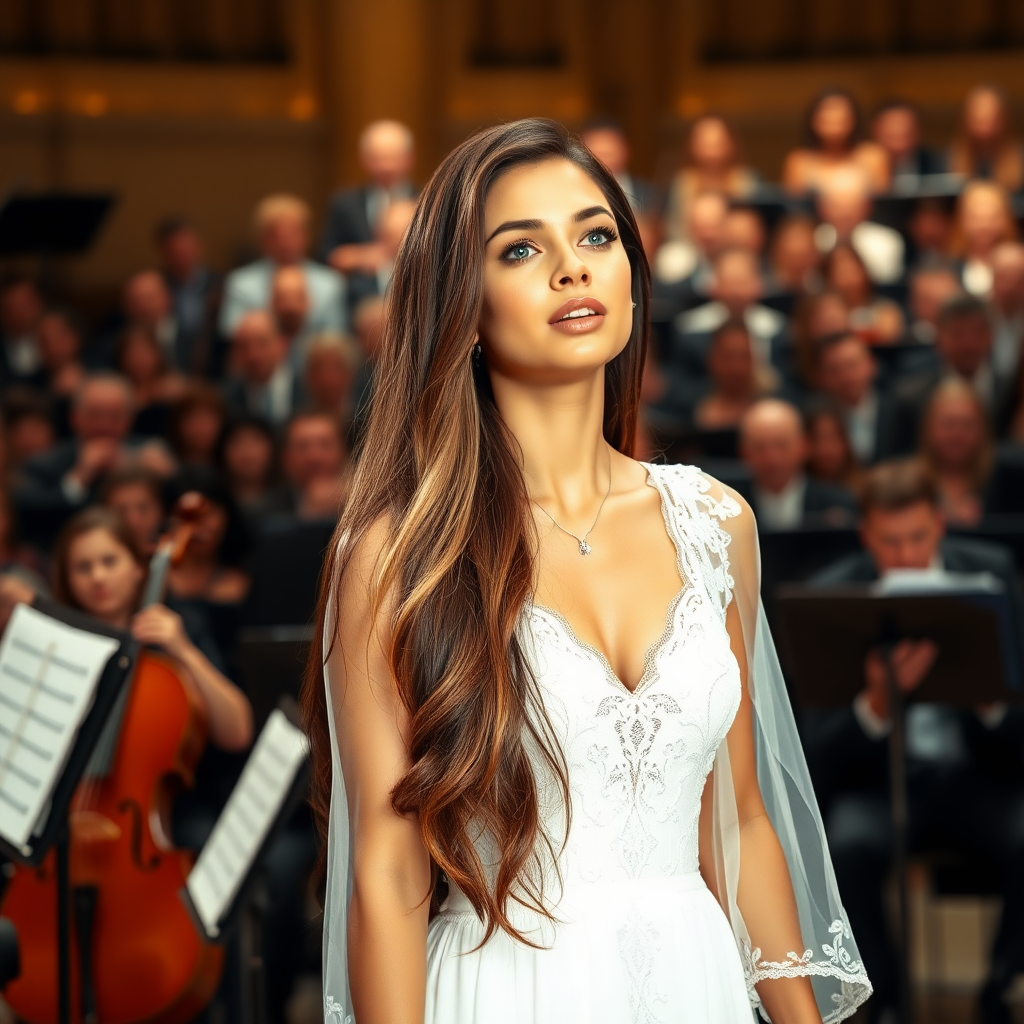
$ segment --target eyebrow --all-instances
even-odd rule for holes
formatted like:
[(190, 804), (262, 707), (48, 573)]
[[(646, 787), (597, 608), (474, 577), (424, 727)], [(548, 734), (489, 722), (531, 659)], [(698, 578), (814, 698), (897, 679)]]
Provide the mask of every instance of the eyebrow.
[[(535, 231), (540, 230), (545, 226), (543, 221), (535, 219), (523, 219), (525, 220), (506, 221), (493, 231), (486, 241), (485, 246), (498, 235), (504, 232), (513, 231)], [(600, 205), (595, 205), (576, 212), (572, 217), (572, 223), (580, 223), (598, 215), (613, 216), (608, 209)]]

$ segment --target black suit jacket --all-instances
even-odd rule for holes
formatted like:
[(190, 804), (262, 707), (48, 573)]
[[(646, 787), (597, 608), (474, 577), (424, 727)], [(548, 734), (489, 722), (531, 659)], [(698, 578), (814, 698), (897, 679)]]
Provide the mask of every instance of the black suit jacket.
[[(224, 399), (229, 415), (237, 417), (253, 416), (264, 417), (264, 410), (260, 408), (253, 408), (250, 404), (248, 389), (243, 381), (236, 376), (226, 381), (223, 386)], [(301, 376), (295, 372), (292, 379), (291, 396), (289, 407), (289, 417), (302, 408), (306, 402), (306, 392)]]
[[(804, 745), (820, 801), (840, 791), (886, 791), (888, 784), (888, 754), (886, 741), (867, 736), (850, 707), (803, 712)], [(996, 728), (987, 728), (972, 710), (957, 711), (973, 769), (1002, 782), (1020, 781), (1024, 776), (1024, 711), (1010, 709)], [(1014, 607), (1014, 620), (1024, 625), (1024, 608), (1012, 553), (999, 545), (964, 538), (948, 537), (942, 541), (941, 551), (943, 564), (947, 571), (962, 573), (990, 572), (1004, 583)], [(869, 583), (878, 580), (877, 570), (868, 552), (861, 552), (843, 559), (813, 577), (810, 585), (833, 586), (851, 583)]]
[[(847, 488), (808, 477), (804, 494), (801, 526), (831, 526), (835, 527), (850, 526), (855, 522), (857, 511), (856, 501), (853, 495)], [(757, 498), (752, 486), (737, 486), (737, 490), (747, 499), (758, 517)]]
[(340, 245), (368, 243), (374, 241), (374, 231), (368, 220), (367, 203), (370, 187), (365, 185), (360, 187), (339, 191), (332, 196), (327, 211), (318, 255), (325, 263), (333, 249)]

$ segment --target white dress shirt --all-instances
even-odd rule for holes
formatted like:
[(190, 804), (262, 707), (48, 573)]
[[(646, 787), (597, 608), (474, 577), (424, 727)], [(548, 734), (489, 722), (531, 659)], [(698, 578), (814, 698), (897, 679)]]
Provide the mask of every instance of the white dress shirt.
[(760, 488), (755, 485), (754, 492), (758, 523), (767, 529), (778, 530), (799, 528), (803, 521), (803, 506), (807, 483), (806, 478), (803, 474), (797, 474), (782, 491), (775, 493)]

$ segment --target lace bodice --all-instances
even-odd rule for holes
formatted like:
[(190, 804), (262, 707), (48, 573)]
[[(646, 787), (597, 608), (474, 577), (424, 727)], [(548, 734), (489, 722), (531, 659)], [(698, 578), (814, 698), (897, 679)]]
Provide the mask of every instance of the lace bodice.
[[(723, 620), (732, 587), (720, 519), (740, 512), (732, 498), (716, 501), (709, 496), (706, 478), (690, 466), (651, 467), (648, 482), (659, 490), (668, 531), (676, 547), (681, 586), (668, 609), (663, 633), (646, 654), (643, 676), (632, 693), (618, 680), (603, 653), (577, 639), (564, 617), (536, 604), (528, 610), (524, 641), (552, 725), (566, 760), (572, 803), (571, 827), (560, 865), (563, 883), (690, 874), (698, 869), (697, 835), (701, 796), (718, 747), (731, 725), (740, 701), (740, 676)], [(559, 838), (563, 831), (560, 805), (551, 801), (548, 834)]]

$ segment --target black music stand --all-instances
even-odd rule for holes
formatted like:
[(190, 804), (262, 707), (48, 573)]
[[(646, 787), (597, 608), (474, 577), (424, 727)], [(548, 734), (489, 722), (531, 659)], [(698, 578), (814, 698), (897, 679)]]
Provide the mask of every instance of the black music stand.
[(79, 254), (90, 247), (115, 201), (112, 194), (64, 193), (44, 193), (36, 195), (12, 195), (0, 207), (0, 256), (39, 255), (46, 256)]
[(59, 778), (50, 795), (50, 805), (45, 822), (24, 846), (14, 846), (0, 837), (0, 853), (21, 864), (31, 867), (38, 866), (53, 847), (56, 859), (58, 935), (58, 1021), (62, 1024), (71, 1024), (70, 948), (70, 845), (69, 812), (71, 801), (118, 698), (134, 670), (140, 647), (127, 633), (109, 627), (88, 615), (37, 596), (32, 608), (66, 625), (115, 639), (119, 645), (107, 662), (96, 684), (93, 703), (78, 731)]
[[(806, 707), (847, 707), (864, 688), (864, 665), (868, 652), (879, 647), (887, 656), (891, 725), (889, 740), (890, 788), (893, 831), (893, 860), (898, 892), (898, 973), (901, 1022), (909, 1024), (914, 1020), (909, 972), (907, 874), (908, 859), (905, 718), (906, 703), (926, 702), (970, 707), (1020, 698), (1021, 660), (1009, 595), (972, 589), (920, 594), (881, 594), (871, 585), (828, 588), (788, 586), (779, 589), (777, 604), (784, 661), (794, 684), (798, 701)], [(938, 645), (938, 658), (915, 692), (907, 696), (897, 686), (888, 655), (902, 639), (931, 639)]]
[[(199, 934), (204, 941), (223, 943), (237, 930), (240, 941), (242, 976), (241, 1019), (250, 1024), (264, 1024), (266, 1017), (266, 1003), (262, 951), (263, 920), (268, 902), (263, 863), (276, 838), (305, 798), (309, 775), (309, 763), (307, 755), (296, 770), (275, 807), (269, 824), (260, 841), (249, 853), (243, 880), (213, 925), (205, 924), (187, 886), (180, 891), (180, 895)], [(288, 696), (281, 698), (277, 708), (295, 729), (302, 730), (299, 709), (294, 700)], [(230, 799), (217, 824), (225, 818), (231, 807)], [(197, 859), (194, 872), (201, 862)], [(241, 778), (235, 790), (243, 783)]]

